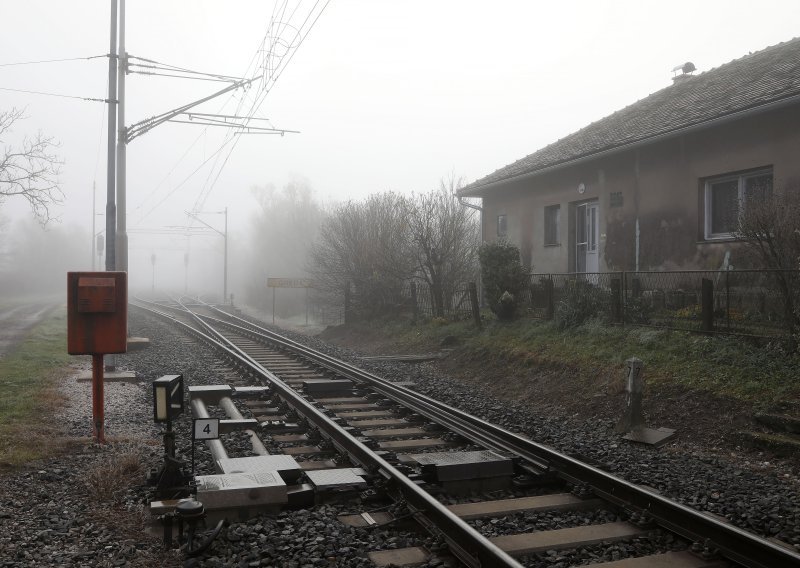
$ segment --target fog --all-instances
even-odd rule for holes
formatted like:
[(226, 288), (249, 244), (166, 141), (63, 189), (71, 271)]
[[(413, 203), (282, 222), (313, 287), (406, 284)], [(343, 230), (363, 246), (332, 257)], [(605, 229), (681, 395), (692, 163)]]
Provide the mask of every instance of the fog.
[[(795, 0), (753, 3), (724, 1), (659, 3), (632, 1), (542, 3), (510, 0), (499, 2), (334, 0), (330, 3), (197, 0), (127, 1), (126, 44), (129, 54), (188, 69), (251, 78), (259, 66), (282, 69), (274, 82), (215, 98), (195, 111), (225, 114), (245, 113), (258, 101), (254, 117), (277, 129), (298, 130), (300, 134), (234, 136), (229, 128), (166, 123), (133, 140), (127, 147), (129, 274), (131, 291), (145, 293), (154, 288), (223, 296), (224, 210), (228, 210), (228, 291), (240, 301), (268, 303), (266, 278), (305, 276), (305, 252), (314, 236), (317, 215), (332, 204), (390, 189), (402, 194), (429, 191), (451, 174), (471, 182), (669, 84), (672, 67), (691, 60), (701, 72), (794, 36), (800, 8)], [(26, 118), (0, 139), (0, 150), (41, 132), (56, 139), (63, 201), (51, 207), (54, 219), (44, 229), (34, 220), (27, 203), (19, 197), (0, 198), (0, 294), (64, 292), (65, 271), (92, 269), (92, 221), (98, 234), (105, 229), (107, 109), (104, 103), (82, 98), (107, 98), (109, 31), (109, 0), (32, 1), (3, 4), (4, 33), (0, 37), (0, 111), (23, 108)], [(226, 84), (129, 73), (126, 79), (126, 126), (211, 94)], [(292, 220), (292, 195), (303, 197), (308, 213)], [(187, 216), (187, 210), (212, 227)]]

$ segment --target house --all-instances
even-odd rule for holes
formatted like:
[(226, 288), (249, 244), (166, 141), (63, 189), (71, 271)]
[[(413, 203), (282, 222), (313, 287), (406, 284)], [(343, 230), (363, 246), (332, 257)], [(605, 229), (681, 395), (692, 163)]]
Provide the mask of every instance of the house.
[(483, 241), (505, 238), (519, 246), (523, 263), (537, 272), (589, 272), (623, 270), (716, 269), (728, 260), (740, 267), (744, 261), (733, 233), (739, 209), (774, 186), (784, 187), (800, 181), (800, 37), (748, 55), (695, 76), (693, 64), (687, 63), (669, 86), (460, 189), (459, 196), (483, 198)]

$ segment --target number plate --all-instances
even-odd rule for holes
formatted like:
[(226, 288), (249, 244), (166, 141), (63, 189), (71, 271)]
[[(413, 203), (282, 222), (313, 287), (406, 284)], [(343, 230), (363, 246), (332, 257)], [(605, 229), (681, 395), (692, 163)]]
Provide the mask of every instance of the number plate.
[(219, 438), (219, 418), (209, 418), (207, 419), (195, 419), (194, 422), (193, 436), (195, 440), (202, 440), (215, 439)]

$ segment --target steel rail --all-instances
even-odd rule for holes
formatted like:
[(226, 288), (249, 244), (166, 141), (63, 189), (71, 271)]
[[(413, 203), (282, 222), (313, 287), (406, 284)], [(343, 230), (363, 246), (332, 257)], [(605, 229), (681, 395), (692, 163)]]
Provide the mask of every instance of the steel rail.
[[(423, 526), (435, 527), (449, 544), (451, 552), (466, 565), (475, 568), (486, 566), (505, 566), (513, 568), (522, 568), (521, 564), (486, 538), (415, 483), (316, 408), (292, 388), (211, 327), (206, 327), (232, 347), (226, 346), (217, 339), (198, 330), (164, 312), (138, 304), (132, 304), (169, 320), (185, 328), (249, 369), (255, 374), (270, 383), (292, 407), (296, 409), (327, 438), (339, 448), (368, 470), (380, 473), (383, 478), (394, 483), (395, 488), (399, 490), (412, 512), (424, 519)], [(199, 317), (206, 319), (212, 319), (222, 324), (231, 325), (215, 318)]]
[[(298, 353), (319, 365), (358, 382), (366, 382), (380, 392), (403, 403), (413, 410), (469, 439), (477, 439), (491, 448), (512, 452), (540, 468), (544, 467), (570, 482), (589, 484), (597, 495), (619, 506), (648, 514), (656, 523), (691, 541), (719, 551), (722, 556), (749, 568), (800, 567), (800, 554), (788, 548), (672, 500), (575, 459), (569, 456), (407, 388), (396, 385), (369, 372), (319, 352), (246, 320), (219, 310), (227, 317), (245, 323), (251, 333)], [(245, 332), (247, 328), (214, 318), (210, 318)]]

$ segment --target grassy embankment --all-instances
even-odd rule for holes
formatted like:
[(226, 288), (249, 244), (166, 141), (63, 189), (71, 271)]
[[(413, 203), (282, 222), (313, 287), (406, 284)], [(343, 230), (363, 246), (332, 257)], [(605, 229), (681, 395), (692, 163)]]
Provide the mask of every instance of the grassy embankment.
[(594, 377), (619, 376), (623, 381), (626, 358), (637, 357), (644, 361), (648, 385), (677, 385), (686, 389), (707, 392), (749, 403), (768, 405), (787, 400), (797, 400), (800, 390), (797, 372), (800, 357), (787, 355), (776, 350), (753, 345), (741, 340), (722, 336), (712, 337), (662, 329), (606, 326), (598, 323), (590, 323), (568, 330), (559, 330), (553, 323), (536, 320), (523, 320), (507, 323), (490, 320), (479, 332), (471, 322), (446, 323), (435, 320), (414, 325), (393, 323), (372, 324), (356, 333), (367, 337), (377, 335), (383, 338), (387, 346), (394, 345), (406, 351), (433, 349), (447, 336), (458, 338), (456, 355), (489, 366), (502, 363), (513, 369), (561, 369), (573, 377), (582, 377), (588, 382)]
[(53, 422), (54, 414), (60, 403), (55, 386), (61, 370), (71, 361), (66, 349), (66, 308), (58, 308), (49, 314), (45, 320), (30, 331), (28, 337), (19, 344), (6, 356), (0, 359), (0, 468), (18, 466), (28, 461), (42, 457), (52, 452), (57, 442), (52, 435), (59, 426)]

